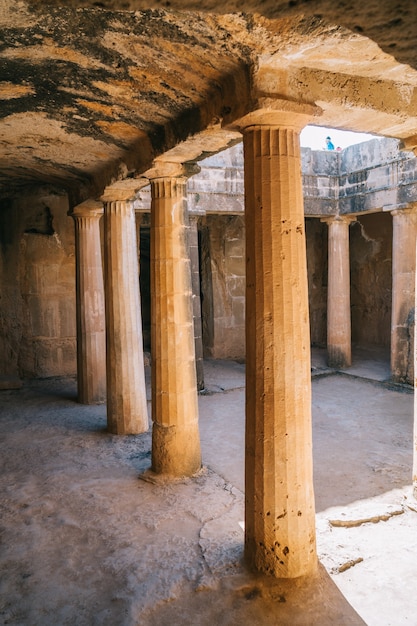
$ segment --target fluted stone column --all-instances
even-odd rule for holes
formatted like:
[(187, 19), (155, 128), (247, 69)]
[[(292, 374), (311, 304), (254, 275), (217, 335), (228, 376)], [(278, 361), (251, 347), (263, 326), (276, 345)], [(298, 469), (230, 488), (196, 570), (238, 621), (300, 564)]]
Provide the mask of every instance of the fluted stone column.
[(148, 419), (144, 367), (142, 330), (135, 215), (132, 200), (108, 193), (103, 196), (105, 212), (104, 216), (105, 244), (105, 288), (107, 355), (107, 418), (109, 431), (115, 434), (138, 434), (148, 430)]
[[(414, 331), (414, 369), (413, 373), (414, 391), (414, 420), (413, 443), (413, 467), (412, 471), (413, 493), (415, 499), (417, 500), (417, 333)], [(417, 156), (417, 135), (414, 136), (404, 142), (406, 148), (412, 149), (415, 155)], [(414, 310), (417, 311), (417, 273), (415, 270), (414, 291), (415, 295), (414, 300)], [(413, 257), (416, 268), (417, 266), (417, 243), (414, 236), (414, 252)], [(394, 232), (393, 234), (393, 242), (394, 240)], [(393, 269), (393, 275), (394, 273), (394, 267)]]
[(250, 564), (259, 570), (281, 577), (292, 578), (310, 573), (316, 568), (315, 517), (312, 464), (310, 348), (306, 254), (299, 134), (303, 126), (308, 123), (315, 108), (286, 102), (287, 110), (248, 115), (242, 127), (244, 142), (244, 159), (247, 272), (246, 299), (246, 470), (245, 554)]
[(198, 425), (198, 404), (196, 378), (191, 277), (188, 236), (189, 224), (186, 197), (186, 177), (166, 177), (151, 178), (151, 294), (152, 404), (153, 429), (152, 450), (152, 469), (155, 473), (189, 477), (201, 468), (201, 455)]
[[(414, 353), (414, 370), (413, 374), (414, 390), (414, 417), (413, 440), (413, 467), (412, 471), (413, 493), (415, 499), (417, 500), (417, 333), (414, 331), (414, 343), (413, 347)], [(415, 293), (415, 310), (417, 310), (417, 272), (415, 272), (415, 281), (414, 285)], [(414, 258), (417, 266), (417, 242), (416, 240)]]
[(201, 305), (200, 292), (200, 272), (199, 255), (198, 232), (198, 218), (195, 216), (189, 216), (190, 227), (189, 234), (189, 249), (191, 268), (192, 296), (194, 331), (195, 355), (197, 386), (198, 391), (204, 390), (204, 374), (203, 353), (202, 330)]
[(356, 219), (350, 216), (336, 216), (336, 217), (323, 219), (328, 225), (328, 280), (327, 303), (327, 350), (328, 366), (336, 368), (345, 368), (350, 366), (352, 362), (351, 351), (351, 320), (350, 297), (350, 267), (349, 244), (349, 224)]
[(75, 223), (76, 275), (77, 339), (77, 370), (78, 402), (85, 404), (91, 404), (104, 402), (106, 398), (106, 351), (104, 289), (99, 220), (103, 214), (103, 203), (92, 200), (88, 200), (74, 207), (70, 214)]
[(417, 232), (417, 211), (415, 207), (392, 211), (393, 221), (392, 268), (392, 306), (391, 329), (391, 375), (393, 380), (399, 382), (411, 382), (413, 378), (413, 357), (411, 356), (413, 340), (412, 334), (414, 325), (415, 285), (415, 273), (416, 267), (415, 248)]

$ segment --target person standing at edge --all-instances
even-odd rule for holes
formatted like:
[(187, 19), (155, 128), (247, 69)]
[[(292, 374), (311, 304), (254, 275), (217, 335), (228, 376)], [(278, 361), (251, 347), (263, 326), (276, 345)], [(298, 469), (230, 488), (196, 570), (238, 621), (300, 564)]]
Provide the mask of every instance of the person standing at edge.
[(326, 146), (327, 150), (334, 150), (334, 144), (332, 142), (330, 136), (326, 137)]

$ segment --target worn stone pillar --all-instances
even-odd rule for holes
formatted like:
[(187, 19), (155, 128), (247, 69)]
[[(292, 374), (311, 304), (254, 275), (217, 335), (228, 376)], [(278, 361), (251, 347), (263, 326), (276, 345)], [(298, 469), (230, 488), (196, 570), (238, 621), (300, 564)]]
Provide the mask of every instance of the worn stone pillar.
[(204, 390), (204, 376), (203, 353), (202, 330), (200, 287), (199, 247), (198, 242), (198, 218), (195, 216), (189, 216), (190, 227), (189, 236), (189, 245), (191, 269), (192, 295), (194, 330), (195, 354), (197, 385), (198, 392)]
[(350, 216), (335, 216), (337, 217), (323, 219), (328, 225), (328, 280), (327, 303), (327, 350), (328, 366), (335, 368), (345, 368), (350, 366), (352, 362), (351, 353), (351, 320), (350, 297), (350, 267), (349, 244), (349, 224), (356, 219)]
[[(413, 361), (414, 369), (413, 373), (414, 391), (414, 416), (413, 449), (413, 467), (412, 471), (413, 493), (415, 499), (417, 500), (417, 335), (414, 331), (414, 357)], [(415, 135), (404, 142), (406, 149), (412, 149), (415, 155), (417, 156), (417, 135)], [(414, 310), (417, 311), (417, 272), (414, 270)], [(413, 258), (415, 263), (414, 267), (417, 268), (417, 244), (414, 232), (414, 247)], [(394, 224), (393, 222), (393, 248), (394, 246)], [(393, 268), (393, 276), (394, 274), (394, 266)]]
[(105, 211), (104, 215), (105, 285), (107, 354), (107, 418), (109, 431), (115, 434), (138, 434), (148, 430), (148, 421), (144, 366), (138, 264), (135, 215), (130, 193), (127, 198), (112, 191), (107, 191), (103, 197)]
[(308, 574), (316, 568), (315, 521), (312, 463), (310, 348), (306, 255), (299, 133), (309, 121), (316, 107), (285, 102), (286, 111), (256, 111), (241, 122), (244, 141), (244, 158), (247, 272), (246, 277), (246, 469), (245, 554), (250, 564), (257, 569), (279, 577), (290, 578)]
[(394, 381), (411, 383), (413, 379), (413, 359), (412, 355), (413, 341), (415, 294), (415, 271), (416, 267), (415, 248), (417, 232), (417, 212), (415, 206), (406, 209), (392, 210), (393, 222), (392, 268), (392, 306), (391, 329), (391, 376)]
[[(413, 347), (414, 351), (414, 370), (413, 374), (414, 390), (414, 417), (413, 440), (413, 467), (412, 471), (413, 493), (415, 499), (417, 500), (417, 334), (415, 331), (414, 336), (414, 343)], [(415, 281), (414, 285), (415, 293), (415, 310), (417, 310), (417, 272), (415, 272)], [(414, 257), (417, 267), (417, 242), (416, 240)]]
[(190, 260), (189, 255), (189, 224), (186, 197), (186, 177), (158, 175), (151, 179), (151, 290), (152, 406), (153, 428), (152, 451), (152, 469), (155, 473), (189, 477), (201, 468), (201, 455), (198, 425), (198, 405), (196, 377)]
[(91, 404), (104, 402), (106, 398), (106, 352), (104, 289), (99, 220), (103, 214), (103, 203), (92, 200), (88, 200), (78, 205), (70, 212), (75, 224), (77, 333), (77, 370), (78, 402), (85, 404)]

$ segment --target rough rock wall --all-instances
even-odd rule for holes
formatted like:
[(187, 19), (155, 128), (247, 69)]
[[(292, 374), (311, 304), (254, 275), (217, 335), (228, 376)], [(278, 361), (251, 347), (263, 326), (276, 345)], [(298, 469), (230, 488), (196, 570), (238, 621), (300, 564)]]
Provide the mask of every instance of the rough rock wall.
[(0, 203), (0, 334), (0, 374), (14, 377), (18, 376), (18, 360), (22, 328), (21, 324), (22, 314), (22, 300), (19, 287), (19, 247), (16, 243), (16, 235), (21, 229), (21, 215), (15, 210), (13, 201), (5, 200)]
[(201, 285), (203, 328), (203, 337), (205, 356), (213, 358), (245, 359), (245, 240), (244, 219), (240, 216), (219, 216), (209, 215), (206, 219), (206, 223), (202, 230), (201, 243), (201, 266), (202, 280)]
[[(396, 56), (401, 62), (413, 64), (415, 57), (415, 27), (417, 15), (417, 8), (414, 0), (396, 0), (395, 4), (390, 0), (369, 0), (365, 3), (358, 0), (313, 0), (242, 0), (224, 0), (220, 3), (216, 0), (67, 0), (66, 6), (85, 7), (102, 7), (108, 9), (133, 10), (170, 7), (175, 10), (193, 10), (223, 13), (241, 12), (258, 13), (271, 18), (282, 18), (296, 14), (312, 15), (331, 23), (345, 25), (354, 32), (364, 34), (377, 42), (382, 49)], [(30, 0), (30, 5), (62, 5), (62, 0)]]
[(378, 213), (376, 214), (362, 215), (350, 228), (351, 287), (352, 335), (352, 342), (364, 344), (390, 345), (392, 285), (392, 218), (390, 213)]
[(1, 271), (2, 294), (0, 302), (0, 353), (5, 356), (0, 360), (1, 373), (26, 377), (42, 377), (76, 374), (76, 336), (74, 226), (72, 220), (67, 216), (68, 200), (65, 193), (57, 189), (44, 187), (32, 190), (13, 202), (4, 202), (0, 210), (1, 230)]

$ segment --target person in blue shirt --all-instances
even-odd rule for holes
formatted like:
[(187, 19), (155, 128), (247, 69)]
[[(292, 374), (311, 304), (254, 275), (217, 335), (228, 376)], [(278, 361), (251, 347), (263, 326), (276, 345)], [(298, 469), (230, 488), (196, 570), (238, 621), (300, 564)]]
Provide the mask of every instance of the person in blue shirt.
[(326, 144), (327, 150), (334, 150), (334, 144), (332, 142), (330, 137), (326, 137)]

